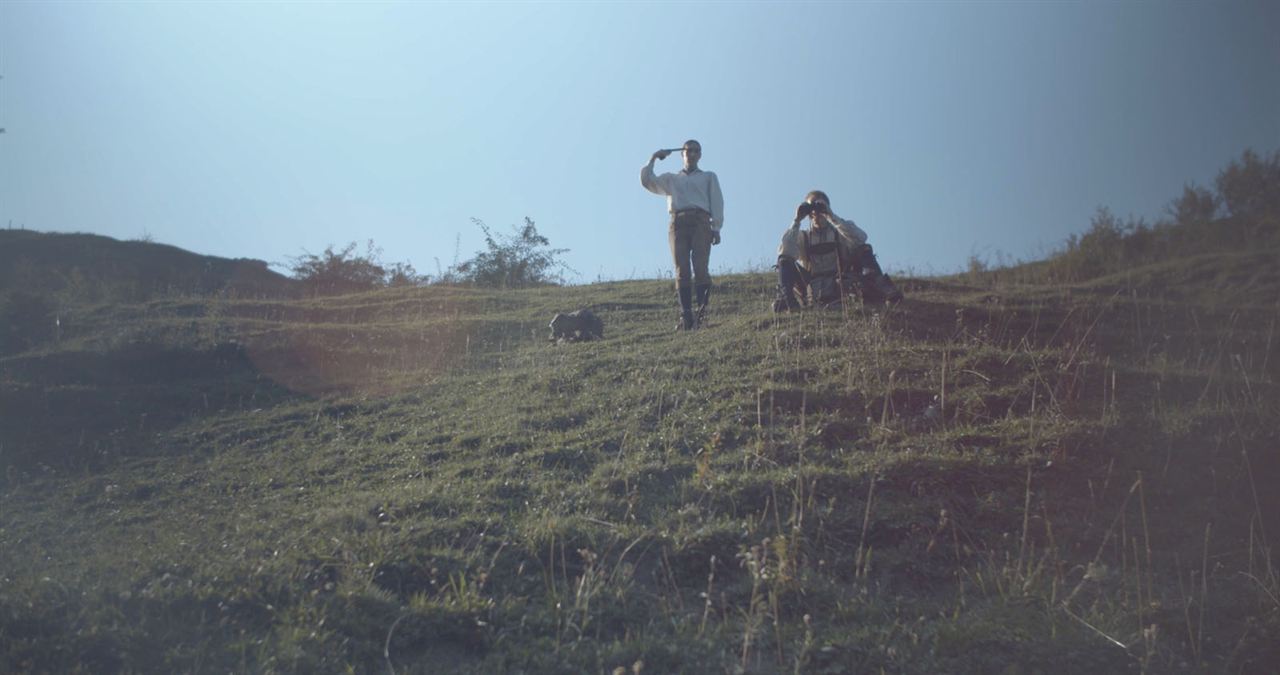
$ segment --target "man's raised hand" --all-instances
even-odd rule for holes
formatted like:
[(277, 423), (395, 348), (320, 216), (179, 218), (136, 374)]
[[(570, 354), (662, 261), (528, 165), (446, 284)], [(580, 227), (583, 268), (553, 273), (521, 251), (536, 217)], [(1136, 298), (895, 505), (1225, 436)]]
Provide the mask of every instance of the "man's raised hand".
[(652, 158), (656, 160), (664, 160), (671, 154), (671, 150), (662, 149), (657, 151), (653, 154)]

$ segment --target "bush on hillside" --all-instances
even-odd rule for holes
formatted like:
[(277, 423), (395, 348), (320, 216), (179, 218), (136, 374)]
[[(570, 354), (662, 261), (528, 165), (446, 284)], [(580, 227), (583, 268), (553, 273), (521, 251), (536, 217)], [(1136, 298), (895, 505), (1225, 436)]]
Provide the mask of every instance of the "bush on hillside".
[(1199, 226), (1213, 221), (1219, 210), (1221, 202), (1217, 195), (1205, 188), (1194, 184), (1184, 185), (1182, 196), (1174, 200), (1167, 208), (1167, 212), (1173, 219), (1173, 224), (1180, 226)]
[(420, 275), (410, 263), (382, 263), (382, 250), (371, 240), (367, 241), (364, 253), (358, 253), (355, 241), (337, 250), (332, 244), (319, 255), (308, 253), (290, 259), (289, 268), (294, 278), (301, 281), (307, 292), (313, 295), (331, 295), (362, 292), (384, 287), (415, 286), (430, 284), (467, 284), (495, 288), (518, 288), (563, 283), (562, 270), (572, 270), (558, 258), (569, 249), (551, 248), (548, 239), (539, 233), (533, 220), (526, 217), (522, 228), (513, 227), (510, 235), (494, 231), (478, 218), (472, 221), (484, 232), (486, 249), (478, 252), (469, 260), (455, 263), (435, 277)]
[(516, 288), (563, 283), (562, 270), (572, 270), (558, 258), (569, 249), (550, 249), (549, 240), (538, 233), (534, 221), (526, 216), (522, 228), (512, 227), (513, 235), (496, 233), (478, 218), (472, 221), (484, 232), (487, 249), (479, 252), (471, 259), (455, 265), (451, 270), (459, 281), (487, 287), (502, 288)]
[(1082, 235), (1070, 234), (1065, 245), (1065, 250), (1052, 260), (1055, 275), (1063, 280), (1082, 280), (1102, 275), (1118, 268), (1141, 252), (1145, 253), (1153, 247), (1151, 230), (1143, 220), (1120, 221), (1107, 207), (1099, 207), (1092, 218), (1090, 229)]
[(1229, 216), (1261, 221), (1280, 219), (1280, 151), (1274, 152), (1268, 157), (1260, 157), (1251, 150), (1246, 150), (1239, 161), (1233, 160), (1217, 177), (1216, 186)]
[(302, 282), (309, 293), (316, 295), (332, 295), (359, 292), (390, 286), (420, 285), (425, 281), (409, 263), (382, 264), (381, 251), (370, 239), (363, 254), (356, 254), (357, 244), (353, 241), (338, 251), (330, 244), (320, 256), (309, 253), (292, 258), (289, 268), (295, 278)]
[(416, 270), (410, 263), (404, 262), (391, 263), (385, 267), (385, 274), (384, 281), (385, 285), (393, 287), (416, 286), (425, 284), (429, 280), (426, 276), (418, 274)]

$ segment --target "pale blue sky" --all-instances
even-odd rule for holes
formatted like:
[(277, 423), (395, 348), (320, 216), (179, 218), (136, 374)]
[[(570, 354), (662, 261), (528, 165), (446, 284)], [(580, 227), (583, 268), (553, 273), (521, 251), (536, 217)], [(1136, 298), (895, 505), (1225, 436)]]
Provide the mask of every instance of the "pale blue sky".
[[(1220, 169), (1247, 148), (1269, 153), (1280, 148), (1280, 2), (1017, 3), (1007, 2), (834, 3), (163, 3), (0, 2), (0, 221), (35, 229), (151, 238), (201, 253), (279, 261), (333, 244), (374, 239), (388, 261), (411, 261), (422, 273), (453, 260), (458, 235), (464, 259), (483, 245), (472, 216), (501, 229), (530, 216), (580, 273), (573, 281), (669, 276), (664, 200), (641, 189), (637, 174), (653, 150), (696, 138), (704, 145), (703, 167), (718, 173), (726, 199), (724, 243), (713, 250), (712, 272), (766, 268), (798, 201), (813, 187), (830, 193), (835, 211), (866, 229), (885, 267), (919, 273), (956, 271), (973, 255), (1038, 259), (1087, 226), (1096, 206), (1152, 221), (1189, 181), (1209, 186)], [(679, 170), (674, 155), (659, 170)]]

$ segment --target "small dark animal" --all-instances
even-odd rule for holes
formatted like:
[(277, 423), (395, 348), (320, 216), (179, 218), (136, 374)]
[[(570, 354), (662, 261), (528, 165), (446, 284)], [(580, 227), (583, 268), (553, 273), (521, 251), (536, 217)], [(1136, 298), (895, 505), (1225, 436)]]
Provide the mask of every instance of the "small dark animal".
[(562, 341), (569, 342), (584, 341), (604, 338), (603, 322), (588, 309), (582, 309), (568, 313), (557, 313), (549, 324), (550, 333), (549, 341)]

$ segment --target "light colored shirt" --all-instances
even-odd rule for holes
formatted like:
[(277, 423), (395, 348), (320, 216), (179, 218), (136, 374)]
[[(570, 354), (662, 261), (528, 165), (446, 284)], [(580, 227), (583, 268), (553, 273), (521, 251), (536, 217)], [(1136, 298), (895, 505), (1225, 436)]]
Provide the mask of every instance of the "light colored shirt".
[(723, 224), (723, 198), (717, 176), (713, 172), (698, 170), (688, 173), (683, 170), (678, 173), (667, 173), (655, 175), (652, 161), (641, 168), (641, 184), (651, 192), (668, 197), (668, 212), (672, 213), (689, 208), (700, 208), (711, 214), (711, 228), (718, 232)]
[[(808, 262), (805, 253), (809, 236), (809, 230), (798, 227), (788, 227), (784, 233), (778, 248), (778, 255), (789, 257), (798, 261), (808, 269)], [(844, 254), (851, 255), (857, 247), (866, 243), (868, 235), (851, 220), (841, 218), (832, 213), (829, 220), (839, 236)]]
[(866, 244), (868, 237), (867, 233), (858, 227), (854, 221), (841, 218), (833, 213), (831, 216), (831, 222), (842, 235), (856, 246), (860, 246)]

